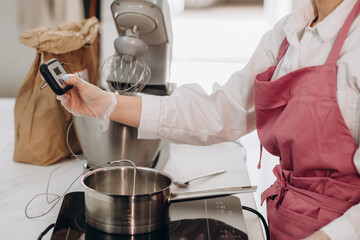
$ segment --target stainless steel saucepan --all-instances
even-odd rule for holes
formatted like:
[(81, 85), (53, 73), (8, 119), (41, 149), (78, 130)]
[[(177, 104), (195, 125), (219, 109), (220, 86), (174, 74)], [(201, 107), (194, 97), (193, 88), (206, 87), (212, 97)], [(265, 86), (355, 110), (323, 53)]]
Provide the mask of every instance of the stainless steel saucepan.
[(97, 169), (89, 172), (83, 176), (81, 181), (85, 189), (85, 211), (87, 223), (92, 227), (98, 230), (108, 233), (125, 234), (132, 235), (151, 232), (159, 229), (169, 223), (169, 207), (172, 202), (225, 196), (240, 193), (256, 191), (256, 187), (251, 186), (247, 187), (239, 187), (216, 189), (208, 191), (204, 191), (183, 193), (171, 193), (170, 187), (173, 182), (172, 177), (163, 172), (151, 168), (139, 167), (135, 168), (128, 166), (111, 166)]

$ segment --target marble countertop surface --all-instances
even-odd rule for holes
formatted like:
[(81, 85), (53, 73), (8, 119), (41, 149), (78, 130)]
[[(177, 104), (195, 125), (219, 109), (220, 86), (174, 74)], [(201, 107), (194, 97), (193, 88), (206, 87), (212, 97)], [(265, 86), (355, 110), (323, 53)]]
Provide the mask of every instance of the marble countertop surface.
[[(0, 161), (1, 165), (0, 184), (0, 239), (37, 239), (39, 235), (46, 227), (55, 222), (61, 205), (61, 198), (56, 205), (47, 203), (45, 194), (48, 182), (50, 178), (48, 192), (60, 196), (64, 195), (66, 191), (84, 191), (78, 178), (84, 170), (84, 161), (76, 159), (67, 159), (50, 166), (40, 166), (13, 162), (14, 140), (14, 122), (13, 111), (15, 100), (1, 98), (0, 103), (0, 131), (1, 135), (0, 142)], [(177, 181), (221, 169), (227, 169), (226, 173), (204, 179), (193, 181), (188, 188), (173, 187), (172, 192), (178, 192), (204, 190), (214, 188), (245, 186), (251, 185), (244, 160), (244, 152), (238, 143), (222, 143), (210, 146), (197, 146), (170, 144), (170, 156), (163, 170), (168, 173)], [(244, 211), (249, 240), (259, 240), (264, 239), (261, 223), (258, 217), (252, 213)], [(236, 194), (240, 199), (242, 204), (256, 209), (253, 193)], [(37, 218), (28, 218), (25, 214), (25, 209), (30, 200), (39, 194), (41, 194), (33, 200), (26, 210), (30, 217), (46, 214)], [(50, 239), (52, 230), (42, 238)], [(54, 199), (54, 195), (49, 195), (50, 200)], [(67, 190), (73, 182), (71, 189)]]

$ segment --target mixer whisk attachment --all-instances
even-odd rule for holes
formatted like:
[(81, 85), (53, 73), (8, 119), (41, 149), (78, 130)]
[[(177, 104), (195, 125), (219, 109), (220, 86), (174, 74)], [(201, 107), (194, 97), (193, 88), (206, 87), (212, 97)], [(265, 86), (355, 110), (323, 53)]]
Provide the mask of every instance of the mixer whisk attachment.
[(119, 94), (127, 94), (137, 92), (141, 92), (142, 90), (149, 81), (151, 77), (151, 72), (149, 67), (142, 59), (138, 58), (128, 55), (114, 55), (109, 57), (105, 60), (101, 70), (102, 79), (106, 81), (111, 91), (115, 92)]
[(122, 94), (134, 92), (139, 92), (143, 89), (150, 79), (151, 73), (149, 66), (140, 58), (147, 50), (148, 48), (147, 44), (138, 37), (140, 33), (138, 27), (135, 25), (125, 30), (125, 36), (118, 37), (114, 42), (114, 46), (116, 50), (117, 54), (106, 59), (102, 67), (101, 72), (102, 78), (108, 83), (110, 90)]

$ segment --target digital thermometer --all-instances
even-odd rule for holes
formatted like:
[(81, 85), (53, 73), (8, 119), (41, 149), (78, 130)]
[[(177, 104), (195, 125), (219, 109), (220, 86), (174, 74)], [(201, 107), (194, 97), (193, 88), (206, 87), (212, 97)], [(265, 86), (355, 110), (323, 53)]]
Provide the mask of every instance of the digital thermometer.
[(55, 58), (53, 58), (40, 66), (40, 72), (42, 76), (55, 94), (60, 95), (62, 95), (68, 91), (73, 87), (73, 85), (69, 85), (64, 82), (62, 78), (62, 76), (67, 74), (67, 73), (60, 61)]

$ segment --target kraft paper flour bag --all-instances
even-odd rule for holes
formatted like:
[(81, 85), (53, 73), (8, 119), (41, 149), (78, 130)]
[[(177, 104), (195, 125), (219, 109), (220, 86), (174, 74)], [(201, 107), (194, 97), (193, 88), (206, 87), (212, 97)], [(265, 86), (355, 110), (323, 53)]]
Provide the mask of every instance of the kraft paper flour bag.
[[(57, 58), (61, 62), (67, 63), (72, 65), (64, 65), (67, 72), (72, 73), (78, 72), (82, 78), (98, 86), (99, 72), (99, 36), (100, 24), (96, 17), (78, 22), (61, 24), (57, 27), (51, 28), (44, 26), (24, 32), (19, 37), (21, 43), (37, 49), (36, 57), (17, 95), (14, 112), (15, 116), (15, 144), (14, 161), (42, 165), (49, 165), (58, 161), (71, 155), (71, 153), (66, 142), (66, 138), (67, 130), (72, 120), (72, 115), (63, 108), (49, 86), (40, 91), (38, 90), (43, 81), (39, 69), (41, 64), (53, 58)], [(81, 147), (72, 126), (69, 133), (69, 144), (73, 152), (81, 152)]]

